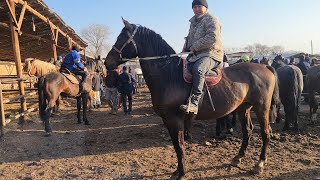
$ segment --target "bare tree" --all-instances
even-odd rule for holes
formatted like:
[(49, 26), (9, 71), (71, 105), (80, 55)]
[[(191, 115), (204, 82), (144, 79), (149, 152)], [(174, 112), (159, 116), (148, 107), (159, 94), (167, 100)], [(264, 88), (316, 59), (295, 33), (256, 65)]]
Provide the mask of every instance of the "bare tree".
[(284, 52), (284, 48), (281, 46), (275, 46), (269, 47), (269, 46), (257, 43), (253, 44), (255, 45), (249, 45), (245, 47), (245, 50), (252, 52), (256, 56), (269, 56), (273, 54), (282, 54)]
[(109, 29), (107, 26), (99, 24), (95, 24), (88, 26), (89, 27), (83, 29), (81, 33), (82, 35), (82, 37), (88, 44), (87, 50), (88, 54), (94, 57), (101, 56), (105, 55), (109, 48), (108, 44), (107, 43), (107, 39), (110, 33)]
[(284, 50), (285, 51), (284, 47), (280, 46), (272, 46), (271, 49), (272, 53), (275, 54), (283, 54)]

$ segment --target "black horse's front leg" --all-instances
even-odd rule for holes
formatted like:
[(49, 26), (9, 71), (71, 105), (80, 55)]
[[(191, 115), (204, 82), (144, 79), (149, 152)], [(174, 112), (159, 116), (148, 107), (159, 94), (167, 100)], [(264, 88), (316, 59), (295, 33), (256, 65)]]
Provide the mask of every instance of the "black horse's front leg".
[(170, 134), (175, 151), (177, 155), (178, 162), (178, 166), (176, 171), (173, 174), (171, 178), (172, 179), (182, 180), (186, 173), (185, 166), (185, 151), (184, 132), (184, 119), (176, 118), (171, 118), (166, 120), (164, 120), (168, 122), (164, 122), (166, 125)]
[(81, 96), (80, 96), (76, 98), (77, 100), (77, 114), (78, 124), (81, 124), (82, 123), (81, 114), (81, 105), (82, 101), (81, 100)]
[(192, 122), (196, 117), (197, 116), (192, 113), (189, 114), (185, 114), (183, 118), (184, 118), (185, 121), (184, 126), (184, 137), (186, 141), (188, 141), (192, 140)]
[(82, 96), (83, 113), (83, 119), (85, 123), (85, 125), (90, 125), (90, 124), (87, 118), (87, 110), (88, 98), (88, 96), (89, 98), (88, 93), (83, 93)]

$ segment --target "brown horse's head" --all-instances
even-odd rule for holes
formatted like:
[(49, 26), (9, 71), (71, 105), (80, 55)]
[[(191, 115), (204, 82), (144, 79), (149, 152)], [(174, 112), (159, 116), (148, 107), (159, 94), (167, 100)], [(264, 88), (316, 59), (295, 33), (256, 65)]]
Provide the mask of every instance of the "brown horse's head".
[(85, 87), (84, 88), (89, 91), (92, 89), (92, 80), (94, 76), (96, 73), (97, 72), (89, 71), (88, 75), (87, 76), (85, 83), (84, 81), (84, 86), (87, 86)]
[(33, 64), (34, 60), (35, 62), (35, 58), (27, 58), (25, 61), (25, 63), (23, 67), (23, 71), (27, 73), (28, 73), (29, 76), (32, 76), (36, 74), (36, 69), (34, 65)]

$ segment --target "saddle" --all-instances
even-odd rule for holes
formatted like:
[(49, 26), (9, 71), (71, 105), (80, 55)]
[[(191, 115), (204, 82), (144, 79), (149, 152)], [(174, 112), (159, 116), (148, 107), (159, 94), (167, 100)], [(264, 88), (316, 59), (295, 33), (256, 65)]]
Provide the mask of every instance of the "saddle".
[(61, 68), (60, 71), (60, 73), (64, 75), (72, 84), (80, 84), (81, 80), (80, 77), (72, 73), (66, 68)]
[[(209, 87), (214, 86), (218, 84), (222, 78), (222, 73), (219, 67), (217, 67), (212, 69), (206, 74), (205, 79), (206, 82)], [(188, 83), (192, 83), (192, 75), (188, 69), (188, 64), (189, 62), (185, 59), (183, 59), (183, 77), (185, 82)]]

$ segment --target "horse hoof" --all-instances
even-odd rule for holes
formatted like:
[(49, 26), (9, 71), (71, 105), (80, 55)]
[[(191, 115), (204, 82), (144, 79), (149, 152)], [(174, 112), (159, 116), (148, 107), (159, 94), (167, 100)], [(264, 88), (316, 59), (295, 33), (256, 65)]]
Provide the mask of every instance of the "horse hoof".
[(174, 172), (170, 178), (170, 180), (183, 180), (184, 179), (183, 176), (180, 177), (178, 172)]
[(299, 128), (295, 126), (295, 127), (292, 128), (292, 130), (296, 132), (300, 132)]
[(257, 166), (256, 166), (253, 171), (255, 175), (256, 174), (261, 175), (263, 172), (263, 167)]
[(92, 125), (88, 122), (85, 122), (85, 125)]
[(170, 178), (170, 180), (177, 180), (178, 178), (179, 173), (174, 172)]
[(173, 174), (172, 172), (172, 177), (171, 175), (170, 180), (183, 180), (183, 176), (184, 176), (185, 173), (183, 173), (183, 175), (180, 175), (179, 171), (177, 169)]
[(45, 132), (47, 133), (43, 136), (48, 137), (52, 136), (51, 132)]
[(188, 141), (192, 141), (193, 137), (192, 139), (192, 136), (191, 136), (188, 134), (184, 136), (185, 140)]
[(238, 159), (234, 158), (231, 163), (231, 165), (235, 167), (239, 167), (241, 163), (241, 159)]
[(282, 131), (288, 131), (289, 129), (290, 128), (286, 126), (284, 127), (283, 127)]

